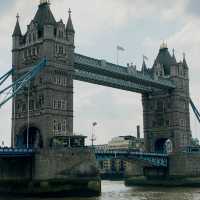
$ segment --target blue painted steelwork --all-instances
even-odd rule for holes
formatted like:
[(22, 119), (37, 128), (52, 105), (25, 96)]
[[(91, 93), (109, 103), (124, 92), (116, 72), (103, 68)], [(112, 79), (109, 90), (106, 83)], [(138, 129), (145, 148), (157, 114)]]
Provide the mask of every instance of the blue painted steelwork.
[(25, 149), (19, 148), (0, 148), (0, 158), (3, 157), (31, 157), (35, 154), (35, 150), (33, 149), (27, 149), (23, 148)]
[(183, 151), (183, 152), (191, 154), (200, 154), (200, 146), (188, 146), (184, 148)]
[(11, 69), (5, 74), (1, 77), (0, 78), (0, 87), (8, 78), (8, 77), (12, 75), (14, 71), (13, 67), (12, 69)]
[(75, 54), (74, 60), (74, 64), (75, 72), (74, 79), (88, 82), (107, 86), (126, 90), (131, 91), (142, 93), (150, 92), (156, 90), (163, 89), (167, 90), (176, 88), (172, 81), (163, 78), (153, 79), (152, 74), (150, 73), (143, 73), (134, 69), (129, 67), (125, 67), (117, 65), (107, 62), (104, 60), (100, 60), (92, 58), (78, 54)]
[(154, 166), (160, 167), (164, 167), (164, 168), (168, 167), (168, 155), (166, 154), (149, 153), (137, 152), (132, 152), (128, 150), (127, 151), (111, 150), (96, 150), (95, 148), (94, 152), (95, 150), (96, 159), (99, 160), (109, 160), (114, 159), (131, 160), (138, 160), (145, 161)]
[(200, 123), (200, 113), (197, 108), (193, 102), (191, 98), (190, 99), (190, 104), (195, 115), (199, 123)]
[(47, 59), (45, 58), (36, 65), (31, 68), (30, 66), (29, 70), (31, 70), (25, 73), (19, 78), (16, 80), (11, 84), (5, 88), (0, 91), (0, 95), (4, 93), (5, 92), (9, 92), (7, 96), (4, 100), (0, 102), (0, 108), (12, 98), (24, 87), (26, 86), (29, 81), (36, 77), (37, 74), (41, 72), (41, 71), (47, 64)]

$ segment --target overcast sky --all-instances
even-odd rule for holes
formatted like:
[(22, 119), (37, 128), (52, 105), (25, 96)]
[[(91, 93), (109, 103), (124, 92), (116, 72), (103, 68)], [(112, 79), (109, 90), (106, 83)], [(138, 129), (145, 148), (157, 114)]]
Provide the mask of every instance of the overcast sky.
[[(190, 72), (190, 89), (192, 98), (200, 109), (199, 87), (200, 81), (200, 68), (199, 64), (200, 54), (200, 0), (97, 0), (51, 0), (51, 8), (54, 15), (57, 20), (63, 19), (67, 23), (68, 9), (72, 9), (72, 17), (76, 32), (76, 52), (96, 58), (103, 59), (116, 63), (116, 46), (121, 45), (127, 50), (120, 53), (120, 64), (125, 66), (127, 62), (132, 62), (137, 65), (138, 69), (141, 68), (143, 54), (149, 58), (148, 65), (150, 68), (158, 52), (160, 44), (163, 40), (167, 42), (170, 53), (174, 47), (178, 61), (182, 59), (182, 53), (185, 52)], [(142, 114), (141, 95), (138, 94), (75, 81), (75, 96), (74, 117), (75, 126), (74, 131), (80, 134), (84, 134), (90, 137), (92, 122), (96, 121), (98, 125), (95, 130), (97, 138), (97, 143), (105, 143), (114, 136), (131, 134), (136, 136), (136, 124), (142, 125)], [(39, 0), (0, 0), (0, 74), (5, 73), (11, 66), (11, 52), (12, 40), (11, 36), (15, 25), (17, 11), (20, 15), (20, 23), (23, 33), (26, 31), (26, 26), (34, 16), (38, 5)], [(0, 143), (3, 139), (7, 144), (10, 144), (11, 120), (11, 104), (9, 103), (0, 110)], [(192, 112), (191, 117), (192, 133), (194, 137), (200, 137), (200, 127)]]

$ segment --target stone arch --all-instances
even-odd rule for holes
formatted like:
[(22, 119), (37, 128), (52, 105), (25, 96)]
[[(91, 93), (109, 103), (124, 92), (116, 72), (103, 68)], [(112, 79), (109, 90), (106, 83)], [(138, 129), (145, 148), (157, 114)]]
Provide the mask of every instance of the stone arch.
[[(17, 136), (16, 141), (16, 147), (22, 148), (26, 148), (27, 146), (27, 141), (28, 143), (28, 147), (30, 148), (34, 148), (38, 149), (39, 148), (43, 148), (43, 140), (40, 129), (36, 126), (32, 125), (30, 125), (28, 132), (27, 130), (27, 126), (22, 127), (20, 131)], [(27, 136), (28, 133), (28, 138)]]
[(166, 153), (166, 151), (165, 144), (168, 139), (169, 138), (160, 138), (156, 140), (154, 144), (154, 151), (157, 153)]

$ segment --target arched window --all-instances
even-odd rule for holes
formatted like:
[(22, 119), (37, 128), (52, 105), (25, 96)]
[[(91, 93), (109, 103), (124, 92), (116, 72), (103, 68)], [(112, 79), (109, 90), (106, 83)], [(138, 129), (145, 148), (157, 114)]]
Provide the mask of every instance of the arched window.
[(29, 34), (28, 37), (28, 42), (30, 45), (31, 41), (31, 34)]

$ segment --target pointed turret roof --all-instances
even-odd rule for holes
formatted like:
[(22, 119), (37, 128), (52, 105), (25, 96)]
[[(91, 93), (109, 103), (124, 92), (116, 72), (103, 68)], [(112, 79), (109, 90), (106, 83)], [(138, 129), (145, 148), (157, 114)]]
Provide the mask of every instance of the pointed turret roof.
[(147, 67), (144, 59), (143, 58), (142, 71), (142, 72), (146, 72), (147, 71)]
[(184, 52), (183, 54), (183, 65), (187, 70), (188, 66), (186, 60), (186, 58), (184, 57), (186, 57)]
[(154, 65), (158, 63), (162, 65), (163, 66), (165, 75), (170, 75), (170, 67), (175, 64), (175, 60), (174, 59), (170, 54), (168, 50), (167, 45), (163, 43), (160, 48), (159, 52), (155, 61)]
[(50, 9), (48, 1), (43, 1), (45, 2), (41, 2), (38, 9), (36, 14), (33, 20), (34, 22), (38, 24), (38, 29), (41, 30), (43, 29), (44, 25), (48, 24), (55, 25), (56, 25), (56, 21)]
[(172, 58), (174, 62), (175, 65), (177, 62), (175, 55), (175, 50), (173, 48), (173, 53)]
[(68, 14), (69, 12), (69, 16), (66, 28), (66, 31), (69, 32), (75, 33), (75, 32), (72, 21), (71, 16), (71, 9), (69, 9)]
[(17, 13), (17, 17), (16, 15), (17, 19), (15, 27), (13, 34), (13, 36), (21, 36), (22, 34), (21, 29), (19, 23), (19, 16)]

